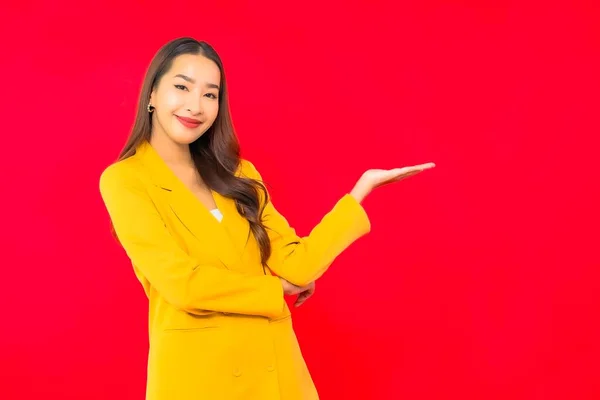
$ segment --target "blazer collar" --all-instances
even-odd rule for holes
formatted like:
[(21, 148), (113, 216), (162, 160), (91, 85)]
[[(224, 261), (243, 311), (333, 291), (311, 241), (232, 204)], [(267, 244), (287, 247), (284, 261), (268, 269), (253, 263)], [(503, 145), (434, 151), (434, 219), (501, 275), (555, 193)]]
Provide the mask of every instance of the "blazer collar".
[(139, 159), (150, 173), (152, 179), (157, 186), (169, 191), (176, 190), (178, 186), (182, 184), (176, 176), (148, 141), (143, 141), (136, 149), (135, 157)]
[(217, 207), (224, 216), (220, 223), (211, 212), (195, 196), (172, 171), (151, 145), (145, 140), (136, 150), (135, 157), (139, 159), (149, 173), (153, 182), (164, 194), (172, 210), (177, 216), (180, 221), (199, 241), (209, 244), (206, 248), (211, 248), (219, 259), (230, 269), (234, 269), (241, 259), (250, 234), (248, 221), (238, 213), (234, 201), (221, 195), (215, 191), (211, 191)]

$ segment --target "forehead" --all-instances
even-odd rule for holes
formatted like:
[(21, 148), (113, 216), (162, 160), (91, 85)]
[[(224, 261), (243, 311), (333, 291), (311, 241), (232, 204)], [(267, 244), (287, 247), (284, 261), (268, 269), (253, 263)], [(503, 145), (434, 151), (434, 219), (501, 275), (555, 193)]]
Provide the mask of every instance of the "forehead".
[(213, 83), (219, 85), (220, 83), (220, 70), (216, 63), (202, 55), (185, 54), (179, 56), (174, 59), (170, 70), (169, 75), (173, 77), (178, 74), (183, 74), (195, 80), (198, 84)]

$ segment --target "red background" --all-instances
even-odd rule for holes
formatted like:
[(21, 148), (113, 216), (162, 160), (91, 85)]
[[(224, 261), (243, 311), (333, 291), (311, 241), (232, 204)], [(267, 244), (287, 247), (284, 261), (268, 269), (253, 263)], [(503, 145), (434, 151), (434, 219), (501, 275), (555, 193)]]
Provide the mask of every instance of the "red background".
[(173, 37), (189, 35), (212, 43), (223, 57), (229, 78), (233, 115), (244, 151), (271, 184), (274, 202), (301, 234), (306, 234), (367, 168), (385, 168), (435, 161), (437, 169), (375, 192), (364, 202), (372, 221), (372, 233), (352, 246), (318, 283), (316, 296), (295, 312), (295, 328), (322, 399), (596, 399), (600, 397), (600, 261), (598, 235), (600, 194), (597, 157), (600, 131), (600, 8), (597, 1), (426, 0), (418, 2), (309, 0), (301, 3), (230, 1), (194, 2), (99, 1), (89, 5), (48, 2), (2, 3), (0, 33), (2, 39), (1, 152), (3, 229), (2, 234), (0, 361), (0, 399), (143, 399), (147, 343), (145, 298), (125, 255), (110, 236), (107, 216), (97, 188), (100, 171), (117, 157), (131, 126), (142, 76), (155, 50)]

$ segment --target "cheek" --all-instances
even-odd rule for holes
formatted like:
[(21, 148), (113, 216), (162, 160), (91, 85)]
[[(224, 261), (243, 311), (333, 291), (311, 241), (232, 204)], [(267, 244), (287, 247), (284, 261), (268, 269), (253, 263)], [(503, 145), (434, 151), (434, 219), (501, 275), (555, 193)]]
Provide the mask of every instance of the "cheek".
[(162, 99), (162, 106), (166, 112), (167, 111), (171, 112), (180, 108), (183, 103), (183, 96), (175, 91), (169, 90), (163, 94)]
[(218, 114), (219, 110), (219, 106), (217, 101), (215, 101), (210, 104), (206, 105), (205, 112), (210, 119), (214, 121), (216, 118)]

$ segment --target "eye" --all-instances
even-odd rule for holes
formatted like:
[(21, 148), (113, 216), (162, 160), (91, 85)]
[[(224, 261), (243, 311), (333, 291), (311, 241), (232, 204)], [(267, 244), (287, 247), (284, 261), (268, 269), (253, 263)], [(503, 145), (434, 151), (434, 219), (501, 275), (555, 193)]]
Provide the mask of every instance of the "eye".
[(207, 93), (206, 96), (212, 99), (217, 99), (217, 96), (215, 94), (211, 93)]
[(183, 85), (175, 84), (177, 85), (174, 85), (177, 89), (182, 90), (187, 90), (187, 87)]

